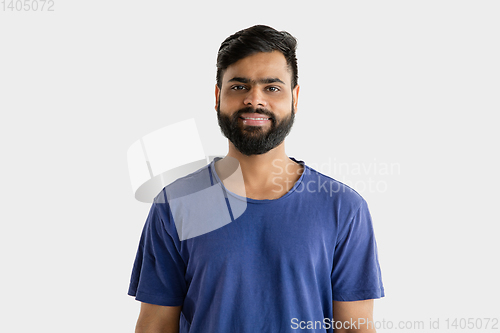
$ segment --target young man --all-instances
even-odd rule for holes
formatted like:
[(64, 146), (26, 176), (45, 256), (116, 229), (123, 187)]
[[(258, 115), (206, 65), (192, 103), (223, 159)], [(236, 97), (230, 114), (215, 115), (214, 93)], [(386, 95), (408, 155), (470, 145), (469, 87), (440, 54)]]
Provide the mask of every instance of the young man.
[(284, 140), (293, 125), (299, 95), (295, 39), (289, 34), (264, 26), (254, 26), (228, 37), (220, 47), (217, 60), (217, 83), (215, 89), (216, 110), (222, 133), (229, 139), (229, 150), (227, 156), (169, 185), (156, 197), (145, 225), (133, 270), (129, 293), (142, 303), (135, 332), (255, 333), (302, 332), (373, 332), (373, 300), (384, 296), (375, 240), (370, 215), (365, 200), (352, 189), (310, 168), (305, 163), (285, 155)]

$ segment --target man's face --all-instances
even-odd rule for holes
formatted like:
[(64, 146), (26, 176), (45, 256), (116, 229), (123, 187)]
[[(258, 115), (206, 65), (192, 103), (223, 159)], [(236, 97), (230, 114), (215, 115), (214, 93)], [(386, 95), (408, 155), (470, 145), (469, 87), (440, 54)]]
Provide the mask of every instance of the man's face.
[(292, 127), (296, 110), (299, 87), (291, 88), (291, 73), (288, 68), (285, 58), (281, 52), (276, 51), (268, 53), (257, 53), (240, 60), (227, 68), (222, 78), (221, 88), (216, 86), (216, 107), (219, 124), (223, 133), (241, 153), (248, 155), (263, 154), (276, 147), (282, 143)]

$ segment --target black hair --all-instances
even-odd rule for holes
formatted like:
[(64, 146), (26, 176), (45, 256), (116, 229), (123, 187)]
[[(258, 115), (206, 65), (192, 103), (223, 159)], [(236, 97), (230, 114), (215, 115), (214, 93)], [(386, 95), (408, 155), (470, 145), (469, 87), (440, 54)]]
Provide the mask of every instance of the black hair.
[(288, 66), (292, 74), (292, 89), (298, 84), (298, 70), (296, 54), (297, 39), (285, 31), (278, 31), (271, 27), (263, 25), (256, 25), (237, 32), (224, 40), (219, 49), (217, 57), (217, 74), (216, 78), (218, 87), (221, 88), (222, 84), (222, 77), (225, 71), (229, 66), (246, 57), (259, 52), (265, 52), (280, 51), (284, 56)]

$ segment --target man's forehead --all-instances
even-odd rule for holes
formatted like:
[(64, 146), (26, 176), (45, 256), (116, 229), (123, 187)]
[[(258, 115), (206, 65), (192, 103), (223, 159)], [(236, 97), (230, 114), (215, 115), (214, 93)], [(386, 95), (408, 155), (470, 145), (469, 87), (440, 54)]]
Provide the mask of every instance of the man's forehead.
[(278, 82), (284, 84), (289, 84), (291, 81), (291, 71), (283, 54), (277, 50), (272, 52), (259, 52), (246, 57), (228, 66), (224, 73), (223, 81), (227, 83), (235, 81), (253, 83), (267, 83)]

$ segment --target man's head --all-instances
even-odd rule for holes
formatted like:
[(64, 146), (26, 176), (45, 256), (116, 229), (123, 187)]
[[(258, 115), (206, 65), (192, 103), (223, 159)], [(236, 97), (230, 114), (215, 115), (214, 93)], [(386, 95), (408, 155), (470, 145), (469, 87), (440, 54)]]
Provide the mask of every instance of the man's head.
[(226, 69), (231, 65), (244, 58), (256, 53), (278, 51), (282, 53), (290, 70), (292, 77), (292, 83), (291, 88), (294, 88), (298, 83), (298, 70), (296, 52), (297, 41), (292, 35), (285, 31), (278, 31), (270, 27), (262, 25), (258, 25), (239, 31), (225, 39), (219, 49), (217, 57), (217, 85), (221, 89), (222, 77)]
[(216, 107), (220, 127), (222, 132), (240, 152), (246, 155), (263, 154), (281, 144), (292, 127), (296, 110), (299, 87), (298, 85), (297, 62), (295, 51), (297, 42), (294, 37), (286, 32), (279, 32), (272, 28), (265, 26), (255, 26), (236, 33), (225, 40), (220, 47), (217, 62)]

